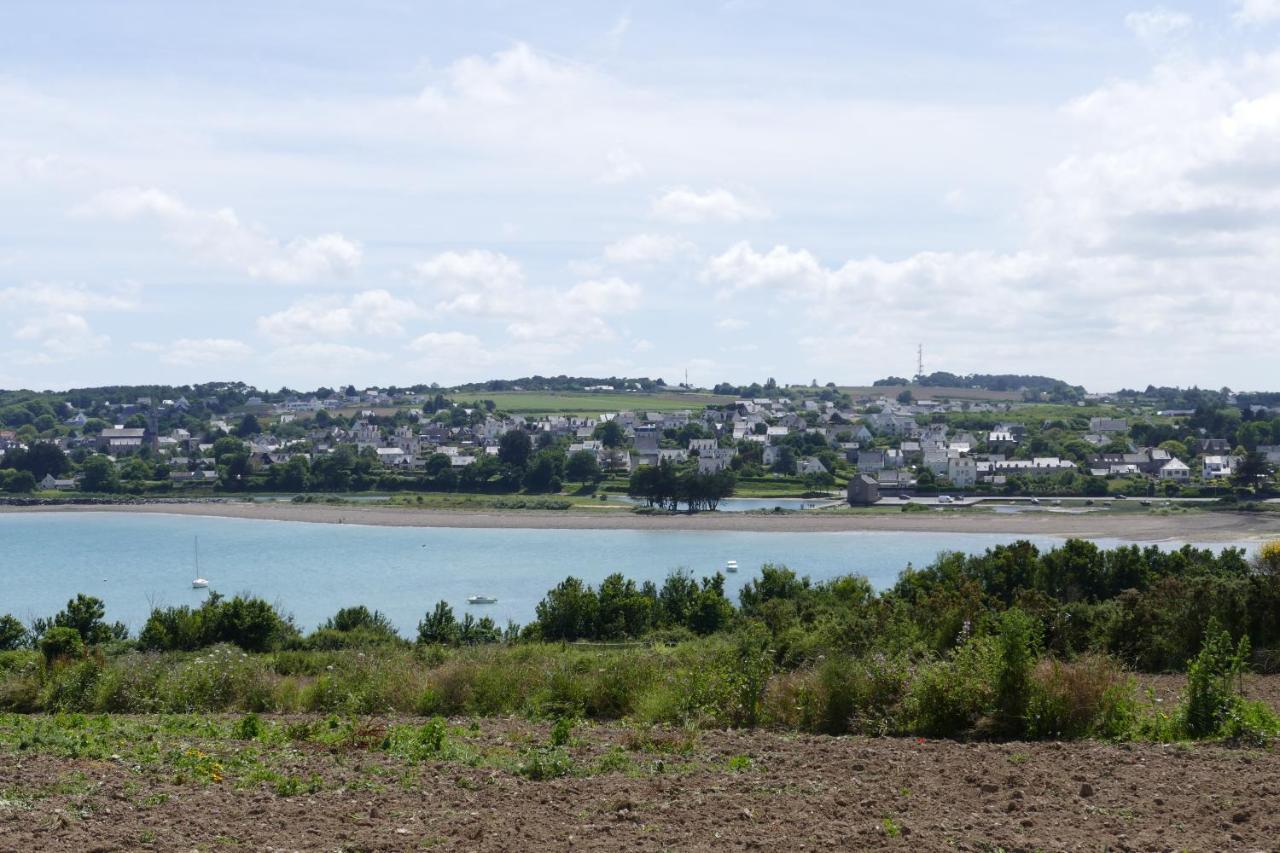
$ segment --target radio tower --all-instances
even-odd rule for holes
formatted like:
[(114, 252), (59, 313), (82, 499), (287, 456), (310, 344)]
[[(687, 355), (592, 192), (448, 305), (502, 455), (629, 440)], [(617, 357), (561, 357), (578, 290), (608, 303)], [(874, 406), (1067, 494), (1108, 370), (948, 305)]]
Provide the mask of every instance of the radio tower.
[(916, 378), (919, 379), (924, 376), (923, 353), (923, 345), (918, 343), (917, 358), (917, 369)]

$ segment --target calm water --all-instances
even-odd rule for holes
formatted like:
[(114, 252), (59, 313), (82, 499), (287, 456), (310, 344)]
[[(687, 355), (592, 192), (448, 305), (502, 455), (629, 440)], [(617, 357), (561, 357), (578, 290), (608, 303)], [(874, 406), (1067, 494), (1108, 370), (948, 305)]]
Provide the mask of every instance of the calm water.
[[(434, 602), (447, 599), (457, 611), (526, 623), (545, 592), (570, 573), (594, 584), (612, 572), (659, 583), (672, 568), (685, 567), (700, 576), (716, 572), (730, 558), (738, 561), (742, 571), (727, 578), (730, 597), (767, 562), (783, 563), (818, 580), (849, 573), (865, 574), (877, 588), (887, 587), (906, 564), (924, 565), (945, 549), (975, 552), (1023, 537), (1044, 547), (1058, 543), (1056, 538), (982, 534), (855, 532), (827, 533), (770, 533), (669, 531), (401, 528), (118, 513), (0, 515), (0, 613), (10, 612), (23, 619), (55, 613), (78, 591), (94, 594), (106, 601), (108, 617), (138, 629), (153, 605), (199, 604), (207, 593), (191, 589), (194, 537), (199, 536), (200, 572), (220, 593), (250, 592), (282, 605), (305, 628), (313, 627), (343, 606), (361, 604), (384, 611), (407, 635)], [(475, 593), (494, 595), (498, 604), (468, 608), (465, 598)]]

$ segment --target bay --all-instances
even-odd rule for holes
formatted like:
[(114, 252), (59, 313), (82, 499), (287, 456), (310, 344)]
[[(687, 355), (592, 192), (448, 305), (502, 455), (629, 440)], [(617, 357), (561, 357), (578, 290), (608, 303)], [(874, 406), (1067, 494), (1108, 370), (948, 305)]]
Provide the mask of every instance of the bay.
[[(136, 632), (153, 606), (198, 605), (208, 592), (192, 589), (194, 539), (199, 538), (200, 574), (223, 594), (250, 593), (276, 603), (305, 629), (313, 628), (344, 606), (362, 604), (387, 614), (406, 637), (414, 634), (419, 618), (439, 600), (449, 601), (457, 614), (489, 615), (500, 623), (529, 621), (546, 591), (571, 574), (594, 585), (612, 572), (660, 584), (672, 569), (686, 568), (699, 578), (723, 569), (726, 560), (737, 560), (742, 570), (726, 577), (726, 590), (732, 600), (764, 563), (781, 563), (818, 581), (850, 573), (865, 575), (878, 590), (891, 586), (904, 566), (928, 564), (941, 551), (975, 552), (1024, 538), (1044, 548), (1062, 543), (1059, 537), (992, 534), (872, 532), (786, 532), (427, 528), (385, 527), (130, 513), (0, 514), (0, 611), (24, 619), (55, 614), (78, 592), (103, 598), (109, 620), (120, 620)], [(467, 596), (478, 593), (497, 597), (493, 605), (468, 606)], [(1119, 540), (1097, 539), (1103, 548), (1120, 544)], [(1178, 547), (1182, 542), (1162, 542), (1160, 547)], [(1235, 543), (1251, 551), (1257, 545)]]

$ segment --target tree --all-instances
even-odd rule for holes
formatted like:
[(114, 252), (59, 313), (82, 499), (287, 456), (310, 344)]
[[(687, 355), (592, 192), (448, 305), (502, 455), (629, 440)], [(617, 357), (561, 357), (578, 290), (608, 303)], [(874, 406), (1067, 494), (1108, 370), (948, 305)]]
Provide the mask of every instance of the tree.
[(523, 430), (518, 428), (503, 433), (499, 440), (499, 449), (498, 458), (501, 463), (511, 467), (521, 469), (525, 467), (532, 452), (532, 443), (528, 434)]
[(563, 471), (565, 458), (563, 453), (557, 450), (542, 450), (535, 454), (524, 475), (523, 484), (526, 489), (531, 492), (558, 492), (561, 487), (561, 478)]
[(570, 481), (586, 483), (597, 483), (604, 477), (599, 465), (597, 456), (594, 452), (586, 450), (579, 450), (569, 455), (565, 467), (565, 476)]
[(0, 491), (13, 494), (23, 494), (35, 491), (37, 485), (34, 476), (28, 471), (21, 471), (6, 469), (0, 469)]
[(543, 639), (571, 641), (594, 638), (599, 605), (597, 593), (577, 578), (569, 577), (548, 593), (536, 607), (537, 620)]
[(250, 437), (258, 435), (262, 432), (262, 428), (256, 416), (250, 412), (244, 415), (235, 431), (237, 436), (246, 437)]
[(904, 405), (911, 405), (914, 401), (914, 396), (910, 388), (904, 388), (897, 396), (897, 402)]
[(287, 462), (272, 466), (270, 473), (270, 478), (275, 487), (287, 491), (303, 491), (307, 489), (310, 481), (310, 466), (305, 456), (295, 454)]
[(55, 444), (48, 442), (34, 442), (27, 449), (17, 448), (8, 450), (0, 463), (0, 467), (30, 472), (35, 480), (39, 481), (49, 474), (59, 476), (70, 469), (70, 463), (65, 453)]
[(0, 651), (10, 651), (25, 647), (28, 640), (28, 633), (26, 627), (16, 617), (6, 614), (0, 617)]
[(459, 627), (451, 606), (446, 602), (442, 600), (437, 603), (432, 611), (424, 616), (418, 626), (418, 643), (423, 644), (454, 644), (458, 641)]
[(86, 459), (82, 466), (82, 478), (79, 485), (79, 489), (84, 492), (107, 493), (119, 491), (119, 482), (115, 465), (109, 458), (101, 454), (96, 454)]
[(96, 597), (79, 594), (73, 599), (69, 600), (66, 608), (53, 618), (53, 626), (74, 629), (86, 644), (92, 645), (126, 637), (128, 632), (120, 622), (110, 626), (104, 621), (105, 611), (104, 603)]
[(625, 440), (625, 432), (619, 423), (615, 420), (608, 420), (598, 425), (593, 432), (593, 437), (603, 443), (606, 448), (618, 448), (622, 446)]
[(1233, 474), (1233, 480), (1238, 486), (1251, 488), (1256, 486), (1270, 474), (1270, 467), (1266, 455), (1256, 450), (1244, 453)]

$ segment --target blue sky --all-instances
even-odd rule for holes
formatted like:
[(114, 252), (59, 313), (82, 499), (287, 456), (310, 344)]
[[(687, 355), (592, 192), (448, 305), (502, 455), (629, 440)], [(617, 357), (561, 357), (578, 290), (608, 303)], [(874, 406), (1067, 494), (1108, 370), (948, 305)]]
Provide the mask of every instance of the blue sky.
[(1275, 324), (1280, 308), (1280, 0), (1216, 0), (1163, 6), (1010, 2), (868, 3), (732, 0), (697, 3), (217, 3), (49, 3), (6, 8), (0, 20), (0, 336), (0, 388), (243, 379), (265, 387), (462, 381), (537, 373), (658, 375), (706, 384), (764, 378), (856, 382), (913, 371), (916, 343), (924, 343), (927, 370), (1048, 373), (1100, 390), (1150, 383), (1276, 387)]

